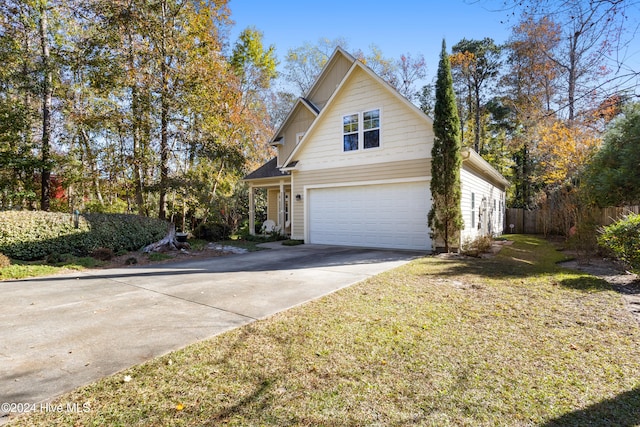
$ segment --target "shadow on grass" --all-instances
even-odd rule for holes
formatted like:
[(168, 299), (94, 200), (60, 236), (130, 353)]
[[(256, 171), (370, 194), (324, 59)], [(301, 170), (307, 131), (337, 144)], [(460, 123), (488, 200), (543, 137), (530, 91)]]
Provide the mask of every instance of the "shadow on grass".
[(474, 258), (470, 259), (467, 258), (463, 259), (428, 259), (424, 261), (431, 267), (424, 275), (432, 275), (456, 277), (470, 275), (490, 278), (524, 278), (537, 274), (534, 270), (521, 265), (515, 262), (502, 261)]
[(620, 394), (611, 399), (605, 400), (582, 409), (571, 412), (549, 421), (539, 427), (557, 427), (576, 426), (609, 427), (613, 426), (622, 427), (628, 427), (640, 425), (640, 386), (631, 390)]
[(255, 406), (257, 411), (266, 411), (272, 404), (272, 390), (275, 380), (271, 379), (263, 379), (257, 381), (257, 385), (254, 391), (238, 401), (231, 406), (222, 410), (213, 416), (209, 421), (215, 425), (219, 423), (226, 423), (229, 418), (242, 413)]
[(560, 263), (567, 260), (566, 255), (556, 249), (553, 244), (542, 238), (524, 235), (511, 237), (515, 244), (503, 248), (495, 257), (487, 258), (474, 258), (453, 256), (448, 258), (428, 258), (423, 261), (429, 270), (425, 275), (436, 275), (446, 277), (477, 276), (482, 278), (502, 280), (550, 278), (556, 284), (569, 289), (587, 292), (595, 292), (611, 290), (612, 286), (605, 280), (587, 273), (565, 268)]
[(560, 285), (566, 288), (587, 292), (591, 292), (604, 291), (613, 289), (611, 285), (605, 280), (594, 276), (593, 277), (585, 274), (575, 277), (564, 279), (560, 281)]

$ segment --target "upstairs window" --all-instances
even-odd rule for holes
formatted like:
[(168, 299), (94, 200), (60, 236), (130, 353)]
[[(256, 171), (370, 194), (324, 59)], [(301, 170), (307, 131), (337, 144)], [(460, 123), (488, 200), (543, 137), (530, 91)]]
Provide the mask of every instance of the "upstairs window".
[(343, 147), (344, 151), (350, 151), (357, 150), (359, 145), (359, 133), (358, 129), (359, 119), (359, 114), (351, 114), (343, 117)]
[(380, 143), (379, 135), (380, 129), (380, 110), (371, 110), (363, 113), (364, 143), (364, 149), (373, 148), (379, 147)]
[(343, 151), (354, 151), (364, 149), (376, 148), (380, 146), (380, 110), (377, 109), (343, 116)]

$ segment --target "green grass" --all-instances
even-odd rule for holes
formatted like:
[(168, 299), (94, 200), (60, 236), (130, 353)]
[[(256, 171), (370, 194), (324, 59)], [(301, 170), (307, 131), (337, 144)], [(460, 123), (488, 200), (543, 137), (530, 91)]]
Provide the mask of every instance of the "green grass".
[(0, 269), (0, 280), (22, 279), (32, 277), (38, 277), (52, 275), (67, 272), (71, 270), (82, 270), (88, 268), (94, 268), (99, 267), (105, 263), (90, 257), (76, 257), (70, 256), (64, 261), (48, 264), (44, 261), (23, 261), (13, 260), (11, 265)]
[(208, 245), (209, 241), (202, 239), (190, 238), (188, 240), (191, 250), (198, 251), (204, 250)]
[(149, 253), (147, 256), (149, 260), (157, 262), (157, 261), (161, 261), (168, 260), (173, 258), (172, 256), (164, 253), (159, 253), (153, 252), (155, 253)]
[(49, 265), (17, 264), (13, 264), (7, 267), (0, 268), (0, 280), (21, 279), (32, 277), (43, 276), (55, 274), (65, 271), (64, 268)]
[(585, 274), (562, 269), (556, 263), (564, 257), (543, 240), (527, 236), (509, 236), (516, 242), (491, 259), (450, 259), (427, 256), (323, 298), (139, 365), (58, 398), (55, 402), (89, 404), (89, 412), (34, 413), (17, 420), (16, 425), (202, 426), (207, 425), (267, 426), (300, 425), (347, 426), (378, 425), (471, 426), (603, 426), (640, 424), (640, 328), (625, 308), (620, 297), (601, 280)]

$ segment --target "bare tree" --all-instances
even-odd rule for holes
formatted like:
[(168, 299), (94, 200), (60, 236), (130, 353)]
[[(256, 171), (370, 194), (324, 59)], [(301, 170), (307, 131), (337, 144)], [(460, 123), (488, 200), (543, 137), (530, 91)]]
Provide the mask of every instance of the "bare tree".
[(598, 99), (602, 100), (614, 93), (637, 91), (637, 80), (640, 75), (640, 71), (629, 67), (627, 63), (630, 44), (638, 29), (638, 23), (629, 11), (636, 9), (640, 3), (636, 0), (565, 0), (561, 1), (545, 0), (528, 0), (523, 2), (511, 2), (513, 10), (522, 9), (522, 13), (538, 21), (546, 18), (558, 23), (561, 30), (558, 44), (551, 49), (540, 47), (549, 60), (553, 61), (561, 72), (562, 86), (562, 96), (557, 101), (557, 112), (566, 110), (566, 117), (572, 124), (580, 113), (589, 112)]
[[(419, 96), (418, 89), (414, 88), (415, 83), (426, 76), (426, 63), (423, 56), (419, 55), (414, 58), (409, 54), (404, 54), (397, 60), (385, 57), (382, 51), (375, 45), (370, 45), (368, 51), (356, 50), (351, 52), (356, 59), (360, 60), (391, 85), (410, 101), (418, 100)], [(287, 81), (297, 87), (300, 94), (306, 94), (310, 89), (312, 85), (336, 47), (340, 47), (346, 50), (348, 47), (344, 39), (338, 38), (333, 40), (322, 39), (315, 45), (308, 43), (288, 51), (285, 67), (286, 71), (284, 76)]]

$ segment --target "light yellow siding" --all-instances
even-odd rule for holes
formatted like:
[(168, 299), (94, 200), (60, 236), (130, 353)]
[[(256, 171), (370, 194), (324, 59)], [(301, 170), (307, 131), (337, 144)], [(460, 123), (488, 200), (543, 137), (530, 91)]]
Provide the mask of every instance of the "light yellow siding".
[[(431, 123), (427, 118), (399, 98), (387, 87), (376, 80), (361, 68), (356, 67), (341, 87), (340, 92), (321, 115), (320, 121), (309, 131), (308, 140), (292, 160), (301, 160), (298, 169), (306, 171), (330, 168), (346, 168), (371, 164), (382, 164), (430, 157), (433, 138)], [(367, 111), (373, 109), (380, 109), (380, 147), (371, 149), (343, 152), (342, 120), (344, 115)]]
[[(309, 187), (325, 185), (365, 184), (373, 182), (405, 181), (416, 180), (427, 180), (431, 174), (431, 159), (415, 159), (403, 161), (386, 163), (383, 167), (378, 164), (356, 166), (349, 168), (333, 168), (322, 170), (293, 172), (292, 183), (292, 209), (293, 213), (292, 224), (292, 238), (299, 239), (304, 239), (304, 205), (306, 197), (305, 188)], [(301, 199), (296, 201), (296, 195), (300, 195)]]
[(326, 104), (328, 100), (353, 64), (352, 60), (342, 55), (336, 55), (332, 63), (327, 64), (327, 68), (323, 73), (320, 80), (316, 83), (307, 97), (310, 101), (320, 109), (322, 109)]
[(287, 166), (283, 164), (297, 145), (297, 133), (306, 132), (316, 116), (305, 106), (298, 104), (289, 121), (283, 133), (284, 137), (284, 145), (278, 148), (278, 167)]
[(267, 199), (267, 219), (273, 220), (277, 225), (278, 221), (278, 198), (279, 190), (269, 189)]

